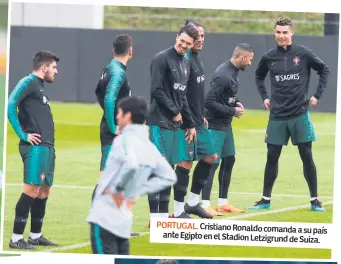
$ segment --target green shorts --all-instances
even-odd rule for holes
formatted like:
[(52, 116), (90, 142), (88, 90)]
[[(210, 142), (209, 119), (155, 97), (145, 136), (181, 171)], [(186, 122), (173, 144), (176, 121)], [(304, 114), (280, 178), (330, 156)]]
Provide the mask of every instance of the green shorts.
[[(182, 151), (184, 154), (183, 160), (189, 161), (198, 160), (199, 160), (205, 157), (210, 156), (216, 153), (212, 140), (211, 135), (209, 131), (205, 125), (201, 125), (200, 127), (196, 129), (197, 135), (197, 140), (195, 143), (194, 139), (189, 145), (186, 141), (186, 137), (185, 134), (186, 130), (181, 129), (180, 134), (180, 146), (183, 150)], [(188, 153), (193, 153), (193, 155), (189, 155)], [(192, 151), (187, 151), (190, 150)]]
[(217, 153), (218, 157), (215, 163), (220, 163), (220, 160), (223, 158), (236, 155), (235, 154), (235, 149), (234, 138), (231, 126), (229, 129), (225, 131), (221, 131), (210, 129), (209, 129), (212, 139), (215, 150), (216, 154)]
[(100, 167), (100, 171), (104, 171), (104, 170), (106, 163), (108, 157), (111, 149), (112, 147), (112, 145), (105, 145), (107, 146), (102, 146), (101, 149), (101, 158)]
[(54, 147), (41, 146), (19, 145), (19, 150), (22, 160), (24, 164), (24, 183), (26, 184), (43, 186), (44, 185), (52, 186), (53, 182), (55, 166), (55, 162), (56, 156)]
[(276, 121), (274, 120), (269, 120), (268, 123), (266, 133), (265, 142), (270, 144), (279, 145), (288, 145), (289, 139), (291, 137), (292, 144), (295, 145), (302, 143), (315, 141), (316, 137), (309, 111), (307, 113), (298, 117), (293, 119)]
[(181, 130), (179, 129), (175, 130), (167, 129), (157, 126), (153, 125), (150, 128), (150, 139), (160, 152), (166, 159), (171, 165), (175, 165), (184, 160), (186, 156), (193, 156), (193, 148), (190, 146), (186, 148), (181, 147)]

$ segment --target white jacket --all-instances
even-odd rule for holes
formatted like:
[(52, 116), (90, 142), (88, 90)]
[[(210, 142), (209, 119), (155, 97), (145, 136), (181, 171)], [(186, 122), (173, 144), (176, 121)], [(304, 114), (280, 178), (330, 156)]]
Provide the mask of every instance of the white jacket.
[[(132, 212), (127, 209), (126, 200), (121, 208), (117, 207), (112, 198), (111, 194), (124, 192), (125, 200), (138, 197), (148, 193), (155, 193), (175, 184), (177, 180), (176, 174), (173, 169), (149, 139), (149, 128), (144, 125), (128, 125), (122, 129), (121, 134), (114, 139), (104, 171), (99, 181), (91, 208), (87, 220), (88, 222), (96, 224), (115, 235), (124, 238), (129, 238), (132, 226)], [(111, 192), (103, 194), (109, 188)]]

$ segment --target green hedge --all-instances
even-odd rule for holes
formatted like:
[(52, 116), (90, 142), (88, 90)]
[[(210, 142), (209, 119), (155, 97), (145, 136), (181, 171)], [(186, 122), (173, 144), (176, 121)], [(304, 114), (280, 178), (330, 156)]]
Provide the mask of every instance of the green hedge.
[[(153, 30), (172, 31), (177, 31), (187, 18), (196, 18), (199, 22), (203, 23), (207, 32), (223, 32), (246, 33), (254, 33), (271, 34), (273, 30), (273, 24), (277, 17), (282, 16), (289, 16), (294, 22), (298, 21), (295, 25), (295, 31), (301, 35), (323, 35), (323, 31), (324, 27), (322, 23), (324, 19), (324, 14), (320, 13), (301, 13), (287, 12), (283, 13), (277, 12), (250, 11), (228, 10), (192, 9), (177, 9), (149, 7), (128, 7), (106, 6), (105, 9), (104, 28), (127, 29)], [(168, 19), (162, 18), (162, 16), (170, 17)], [(234, 21), (226, 21), (226, 19), (232, 20)]]

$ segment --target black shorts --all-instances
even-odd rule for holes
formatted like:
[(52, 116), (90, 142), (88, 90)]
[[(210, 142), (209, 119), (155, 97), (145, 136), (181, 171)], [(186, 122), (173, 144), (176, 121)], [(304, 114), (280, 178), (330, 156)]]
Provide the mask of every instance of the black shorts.
[(130, 250), (129, 239), (119, 237), (102, 228), (98, 225), (96, 224), (90, 223), (91, 229), (91, 245), (93, 254), (99, 254), (122, 255), (128, 255), (130, 254)]

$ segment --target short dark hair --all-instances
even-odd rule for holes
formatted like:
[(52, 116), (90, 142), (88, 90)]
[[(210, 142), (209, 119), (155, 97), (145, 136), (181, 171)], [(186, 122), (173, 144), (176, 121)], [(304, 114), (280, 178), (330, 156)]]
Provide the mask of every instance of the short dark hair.
[(191, 25), (196, 27), (200, 27), (204, 28), (203, 25), (193, 20), (189, 19), (185, 21), (185, 27), (187, 25)]
[(177, 264), (179, 263), (175, 260), (171, 259), (163, 259), (159, 260), (156, 264)]
[(53, 62), (59, 62), (60, 59), (56, 56), (53, 52), (45, 50), (40, 50), (34, 55), (33, 60), (33, 69), (35, 70), (39, 70), (43, 64), (45, 64), (49, 65)]
[(181, 34), (185, 32), (186, 34), (192, 38), (193, 38), (194, 41), (198, 39), (198, 33), (196, 29), (195, 29), (193, 25), (189, 24), (182, 26), (179, 31), (178, 35), (180, 36)]
[(126, 97), (122, 99), (118, 102), (118, 109), (121, 108), (124, 114), (130, 112), (131, 114), (132, 123), (135, 124), (144, 124), (146, 120), (147, 115), (148, 107), (146, 100), (142, 97), (134, 96), (130, 96), (132, 97)]
[(281, 26), (291, 26), (289, 27), (293, 28), (293, 24), (292, 20), (288, 17), (279, 17), (276, 21), (274, 27), (278, 26), (276, 25)]
[(113, 43), (113, 46), (115, 54), (119, 56), (123, 56), (127, 54), (129, 50), (132, 46), (132, 37), (126, 34), (121, 34), (116, 37)]
[(245, 51), (250, 53), (254, 53), (254, 50), (253, 49), (249, 44), (245, 43), (239, 43), (235, 48), (233, 54), (234, 57), (238, 57), (241, 52), (245, 52)]

